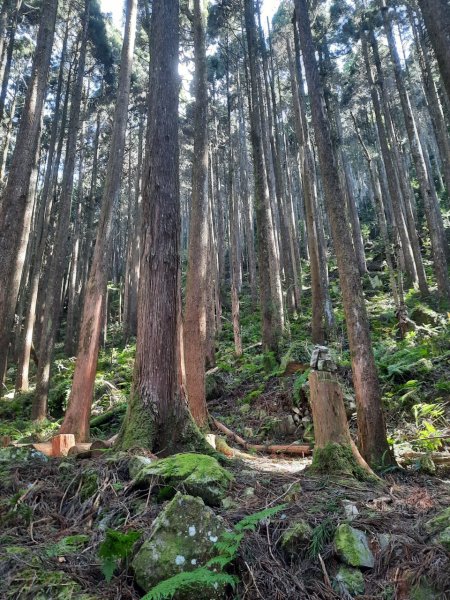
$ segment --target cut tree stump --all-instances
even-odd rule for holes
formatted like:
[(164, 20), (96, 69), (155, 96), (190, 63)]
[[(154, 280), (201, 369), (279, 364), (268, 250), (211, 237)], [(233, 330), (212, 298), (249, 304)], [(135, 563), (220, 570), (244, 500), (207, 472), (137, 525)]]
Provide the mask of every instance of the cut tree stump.
[(71, 447), (75, 446), (75, 438), (74, 434), (59, 434), (55, 436), (51, 439), (52, 447), (52, 455), (56, 457), (61, 456), (67, 456), (68, 452)]
[(342, 391), (335, 375), (328, 371), (312, 370), (309, 375), (310, 397), (314, 428), (315, 446), (312, 468), (318, 471), (334, 473), (341, 471), (350, 474), (356, 474), (364, 471), (372, 477), (377, 477), (359, 452), (350, 435)]

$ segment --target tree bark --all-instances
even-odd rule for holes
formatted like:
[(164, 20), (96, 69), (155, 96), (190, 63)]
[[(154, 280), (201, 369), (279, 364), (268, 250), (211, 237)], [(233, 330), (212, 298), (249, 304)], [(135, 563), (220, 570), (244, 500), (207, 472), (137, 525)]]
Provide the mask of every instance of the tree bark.
[(433, 263), (439, 295), (446, 300), (450, 300), (450, 283), (448, 275), (447, 257), (448, 251), (443, 224), (433, 180), (428, 172), (421, 143), (419, 138), (416, 124), (403, 76), (400, 60), (394, 38), (391, 20), (383, 0), (381, 0), (383, 22), (388, 42), (389, 49), (394, 68), (394, 72), (401, 103), (410, 146), (427, 220), (433, 255)]
[(118, 440), (119, 447), (126, 449), (135, 445), (166, 454), (193, 443), (196, 429), (188, 410), (181, 384), (180, 341), (179, 337), (181, 312), (179, 239), (180, 235), (179, 147), (178, 132), (178, 101), (179, 1), (153, 0), (152, 9), (149, 96), (148, 156), (143, 193), (143, 230), (138, 312), (138, 331), (133, 385), (125, 421)]
[(326, 117), (323, 93), (319, 77), (306, 0), (295, 0), (296, 16), (299, 30), (309, 94), (314, 100), (311, 105), (313, 125), (315, 132), (326, 205), (331, 227), (338, 267), (352, 363), (353, 377), (357, 407), (359, 442), (362, 454), (369, 463), (378, 465), (394, 462), (387, 443), (385, 423), (381, 403), (381, 394), (372, 347), (369, 326), (357, 262), (350, 235), (342, 208), (345, 201), (341, 186), (328, 122)]
[(119, 82), (111, 138), (110, 150), (93, 259), (85, 294), (80, 330), (80, 336), (72, 385), (67, 410), (59, 433), (73, 433), (77, 441), (83, 442), (89, 440), (89, 424), (104, 311), (109, 259), (111, 253), (113, 208), (119, 196), (124, 156), (130, 86), (136, 28), (137, 0), (127, 0), (125, 33), (121, 56)]
[(7, 183), (0, 206), (0, 279), (2, 283), (0, 290), (0, 381), (6, 368), (7, 355), (14, 314), (29, 235), (32, 206), (28, 195), (31, 175), (35, 162), (41, 127), (41, 117), (46, 91), (54, 34), (58, 0), (45, 0), (42, 4), (41, 17), (31, 75), (21, 118)]
[(250, 113), (251, 134), (255, 188), (255, 208), (257, 227), (257, 237), (261, 319), (262, 319), (262, 338), (264, 351), (278, 352), (279, 341), (282, 331), (282, 320), (280, 312), (278, 288), (279, 278), (279, 272), (272, 272), (277, 270), (275, 242), (270, 203), (265, 170), (263, 141), (262, 137), (260, 116), (258, 107), (261, 100), (258, 93), (257, 56), (257, 36), (253, 4), (251, 0), (245, 0), (244, 4), (249, 63), (251, 100)]
[(39, 364), (36, 382), (36, 390), (32, 406), (32, 418), (37, 421), (45, 419), (47, 415), (47, 405), (50, 380), (50, 368), (62, 301), (62, 286), (67, 259), (67, 240), (70, 222), (70, 212), (72, 199), (77, 143), (79, 128), (83, 83), (86, 54), (86, 45), (89, 14), (89, 2), (86, 0), (81, 21), (80, 49), (76, 77), (72, 91), (66, 153), (56, 229), (52, 255), (49, 259), (48, 276), (46, 283), (46, 300), (42, 318), (43, 322), (39, 345)]
[(450, 55), (448, 50), (450, 45), (450, 8), (448, 0), (418, 0), (427, 30), (429, 39), (434, 51), (448, 98), (450, 98)]
[(207, 66), (205, 32), (206, 22), (206, 11), (200, 0), (194, 0), (193, 11), (194, 58), (195, 66), (194, 80), (195, 92), (194, 119), (194, 153), (192, 177), (192, 194), (189, 233), (187, 278), (186, 283), (186, 303), (183, 327), (185, 366), (187, 395), (191, 413), (197, 425), (202, 428), (207, 426), (208, 417), (205, 394), (205, 354), (206, 332), (206, 288), (207, 282), (209, 234), (208, 219), (208, 129), (206, 125), (208, 118)]

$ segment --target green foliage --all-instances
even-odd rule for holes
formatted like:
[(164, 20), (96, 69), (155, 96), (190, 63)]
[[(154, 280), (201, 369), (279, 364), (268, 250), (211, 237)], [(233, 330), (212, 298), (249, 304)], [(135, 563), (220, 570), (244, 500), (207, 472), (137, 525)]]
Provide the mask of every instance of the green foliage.
[(442, 447), (444, 439), (440, 437), (441, 432), (437, 426), (440, 423), (445, 426), (445, 405), (441, 403), (418, 403), (413, 408), (413, 412), (418, 433), (418, 439), (413, 443), (416, 448), (427, 451), (437, 451)]
[(46, 548), (45, 553), (48, 557), (54, 557), (67, 555), (76, 553), (82, 549), (89, 539), (87, 535), (80, 534), (78, 535), (68, 536), (63, 538), (57, 542), (50, 545)]
[(209, 560), (207, 564), (192, 571), (180, 573), (161, 582), (146, 594), (142, 600), (163, 600), (172, 598), (177, 594), (193, 588), (210, 588), (217, 589), (229, 585), (234, 588), (238, 581), (237, 577), (224, 572), (225, 568), (236, 559), (239, 548), (246, 531), (255, 531), (258, 525), (283, 510), (287, 506), (283, 504), (260, 511), (244, 518), (235, 525), (232, 531), (226, 531), (215, 545), (220, 554)]
[(105, 539), (99, 547), (99, 556), (102, 560), (102, 571), (107, 581), (110, 581), (118, 564), (119, 560), (127, 558), (135, 543), (140, 537), (142, 533), (135, 531), (131, 531), (123, 533), (109, 529), (108, 528)]
[(310, 372), (310, 369), (308, 369), (303, 373), (301, 373), (296, 376), (293, 387), (293, 393), (294, 401), (296, 404), (300, 403), (301, 397), (301, 392), (303, 387), (308, 381), (309, 376)]
[(322, 551), (326, 544), (330, 543), (333, 538), (336, 528), (331, 518), (327, 517), (317, 526), (313, 529), (310, 544), (308, 550), (308, 554), (310, 558), (315, 559)]
[(173, 598), (178, 592), (198, 588), (204, 589), (208, 588), (216, 589), (230, 585), (233, 589), (236, 585), (237, 581), (237, 577), (226, 573), (216, 572), (212, 571), (206, 567), (202, 567), (193, 571), (180, 573), (168, 579), (161, 582), (146, 594), (142, 600), (163, 600)]

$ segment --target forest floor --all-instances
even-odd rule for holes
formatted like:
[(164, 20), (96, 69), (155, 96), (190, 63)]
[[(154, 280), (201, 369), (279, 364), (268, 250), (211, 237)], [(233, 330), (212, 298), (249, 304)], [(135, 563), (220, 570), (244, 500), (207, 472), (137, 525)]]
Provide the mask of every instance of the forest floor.
[[(253, 531), (246, 532), (230, 570), (240, 579), (230, 597), (245, 600), (344, 599), (415, 600), (450, 599), (450, 545), (435, 542), (437, 533), (426, 524), (450, 505), (450, 463), (441, 464), (438, 457), (448, 457), (450, 445), (450, 315), (432, 301), (424, 305), (413, 291), (405, 298), (418, 329), (399, 340), (394, 311), (383, 272), (366, 275), (365, 286), (389, 435), (402, 469), (380, 468), (380, 481), (361, 481), (341, 475), (325, 476), (310, 472), (310, 458), (253, 454), (227, 440), (236, 450), (236, 458), (224, 459), (226, 468), (235, 476), (221, 505), (213, 508), (231, 527), (254, 512), (281, 505), (280, 512), (262, 520)], [(135, 585), (128, 559), (120, 561), (110, 582), (105, 581), (99, 547), (108, 528), (146, 533), (167, 499), (167, 488), (157, 482), (149, 487), (134, 486), (128, 468), (130, 456), (108, 452), (99, 459), (49, 459), (29, 450), (8, 453), (9, 448), (0, 452), (0, 599), (138, 599), (143, 595)], [(241, 325), (245, 352), (239, 360), (233, 354), (232, 327), (226, 311), (217, 354), (217, 369), (208, 376), (209, 409), (212, 416), (249, 442), (261, 444), (312, 443), (314, 438), (308, 399), (308, 367), (312, 346), (309, 341), (310, 314), (306, 308), (290, 325), (290, 336), (285, 340), (281, 362), (260, 352), (258, 323), (248, 297), (243, 295)], [(119, 429), (131, 380), (134, 346), (121, 345), (119, 325), (112, 328), (99, 362), (91, 432), (94, 438), (108, 438)], [(74, 361), (60, 355), (56, 359), (49, 406), (53, 418), (38, 428), (28, 420), (31, 393), (14, 398), (10, 392), (0, 402), (0, 434), (21, 443), (49, 439), (57, 429), (67, 398)], [(365, 535), (374, 558), (374, 566), (361, 568), (362, 578), (353, 591), (339, 583), (337, 575), (342, 566), (334, 541), (337, 530), (344, 522)], [(339, 366), (338, 377), (343, 390), (351, 429), (356, 434), (356, 420), (348, 348), (345, 341), (343, 313), (336, 301), (336, 336), (329, 348)], [(307, 524), (308, 537), (293, 550), (283, 543), (283, 534), (296, 523)], [(338, 294), (335, 272), (331, 273), (331, 292), (335, 302)], [(8, 374), (7, 387), (12, 388), (14, 368)], [(306, 286), (303, 302), (307, 307), (309, 291)], [(450, 527), (449, 513), (441, 526)]]

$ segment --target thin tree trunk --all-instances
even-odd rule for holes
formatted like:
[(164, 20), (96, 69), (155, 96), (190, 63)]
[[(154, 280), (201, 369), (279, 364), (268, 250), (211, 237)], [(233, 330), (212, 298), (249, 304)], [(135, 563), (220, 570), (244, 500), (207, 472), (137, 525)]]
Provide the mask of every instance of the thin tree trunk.
[(89, 424), (103, 319), (105, 313), (105, 299), (109, 258), (111, 253), (113, 208), (117, 201), (120, 190), (125, 144), (130, 85), (136, 27), (137, 0), (127, 0), (126, 23), (120, 66), (120, 72), (108, 163), (93, 259), (85, 294), (80, 330), (80, 337), (72, 386), (67, 409), (60, 433), (73, 433), (77, 441), (83, 442), (89, 440)]
[(279, 291), (281, 287), (279, 279), (279, 272), (276, 257), (275, 241), (270, 204), (269, 194), (265, 172), (263, 138), (261, 131), (261, 122), (258, 108), (260, 100), (258, 92), (257, 57), (257, 35), (252, 0), (245, 0), (244, 4), (250, 75), (250, 86), (251, 94), (250, 117), (255, 189), (255, 208), (257, 227), (257, 235), (260, 299), (262, 326), (262, 341), (264, 350), (278, 353), (278, 346), (282, 331), (282, 308), (279, 304)]
[(356, 257), (353, 249), (350, 235), (342, 208), (344, 200), (328, 122), (325, 113), (324, 102), (310, 26), (308, 10), (306, 0), (295, 0), (296, 16), (299, 30), (309, 94), (314, 100), (311, 106), (327, 210), (329, 217), (338, 266), (352, 362), (353, 379), (356, 399), (360, 449), (365, 459), (373, 465), (390, 464), (393, 460), (387, 441), (385, 423), (381, 403), (381, 393), (373, 354), (368, 321)]
[(32, 209), (29, 193), (30, 180), (36, 157), (40, 136), (42, 111), (45, 97), (55, 26), (58, 0), (43, 0), (41, 12), (41, 18), (33, 62), (32, 70), (18, 132), (7, 183), (0, 206), (0, 279), (2, 283), (0, 290), (0, 377), (5, 373), (9, 342), (29, 234)]
[(84, 11), (81, 21), (80, 49), (76, 77), (71, 94), (72, 95), (64, 169), (55, 235), (52, 255), (49, 260), (48, 277), (46, 284), (46, 300), (43, 315), (43, 323), (39, 346), (39, 364), (36, 383), (36, 389), (32, 407), (32, 418), (37, 421), (45, 419), (47, 415), (47, 405), (50, 380), (50, 369), (62, 300), (62, 287), (67, 259), (68, 235), (69, 227), (78, 134), (79, 128), (86, 50), (87, 33), (89, 14), (89, 4), (86, 0)]
[(448, 98), (450, 99), (450, 55), (448, 50), (450, 45), (450, 17), (448, 0), (418, 0), (427, 30), (429, 39), (435, 53), (441, 75)]
[(187, 277), (186, 282), (186, 303), (183, 327), (185, 368), (187, 393), (190, 410), (195, 422), (202, 428), (206, 427), (208, 418), (205, 395), (205, 354), (206, 332), (206, 305), (209, 234), (208, 219), (208, 129), (206, 125), (208, 117), (207, 66), (205, 33), (207, 12), (202, 6), (201, 0), (194, 0), (192, 23), (193, 28), (195, 72), (194, 77), (195, 94), (194, 117), (194, 154), (192, 176), (192, 194), (189, 233)]
[(448, 252), (441, 213), (440, 213), (438, 200), (434, 186), (434, 182), (430, 179), (427, 169), (422, 146), (419, 138), (416, 124), (403, 77), (401, 65), (393, 34), (392, 25), (383, 0), (381, 0), (383, 21), (390, 53), (394, 68), (394, 72), (403, 112), (410, 146), (427, 220), (433, 255), (433, 265), (439, 294), (443, 299), (450, 300), (450, 284), (448, 276), (447, 257)]

